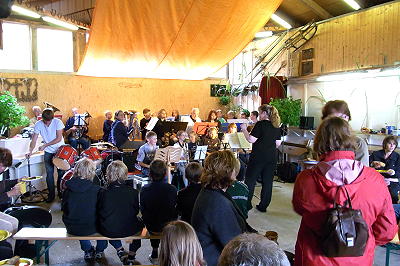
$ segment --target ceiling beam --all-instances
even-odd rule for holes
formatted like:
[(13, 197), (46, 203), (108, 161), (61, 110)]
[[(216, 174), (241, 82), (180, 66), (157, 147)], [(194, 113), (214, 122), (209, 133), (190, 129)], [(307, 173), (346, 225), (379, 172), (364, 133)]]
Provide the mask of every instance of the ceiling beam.
[(298, 0), (304, 3), (306, 5), (315, 13), (321, 18), (324, 19), (328, 19), (333, 17), (330, 13), (323, 8), (317, 3), (313, 0)]

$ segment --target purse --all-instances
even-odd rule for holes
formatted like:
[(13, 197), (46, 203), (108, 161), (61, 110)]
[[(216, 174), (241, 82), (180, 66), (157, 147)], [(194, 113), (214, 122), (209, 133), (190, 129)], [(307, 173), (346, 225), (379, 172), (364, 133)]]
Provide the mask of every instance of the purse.
[(353, 209), (348, 192), (345, 186), (342, 186), (346, 192), (347, 200), (343, 206), (337, 204), (337, 199), (340, 188), (339, 186), (335, 197), (334, 208), (329, 211), (327, 220), (323, 229), (322, 250), (325, 256), (330, 257), (356, 257), (363, 256), (369, 236), (369, 232), (367, 224), (362, 216), (362, 211), (358, 209)]

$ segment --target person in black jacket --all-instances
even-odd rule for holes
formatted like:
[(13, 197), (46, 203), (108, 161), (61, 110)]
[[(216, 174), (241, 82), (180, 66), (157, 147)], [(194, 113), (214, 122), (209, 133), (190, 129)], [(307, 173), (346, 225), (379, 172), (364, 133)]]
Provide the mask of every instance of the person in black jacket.
[(111, 131), (111, 127), (113, 122), (112, 119), (112, 115), (111, 111), (108, 111), (108, 109), (105, 113), (105, 119), (103, 125), (103, 136), (102, 140), (106, 142), (108, 142)]
[(119, 110), (115, 112), (115, 120), (112, 124), (111, 126), (111, 130), (109, 138), (109, 142), (113, 144), (118, 148), (122, 148), (121, 147), (126, 141), (128, 141), (128, 137), (133, 130), (132, 124), (128, 127), (125, 126), (123, 121), (125, 117), (123, 110)]
[[(121, 160), (115, 160), (107, 168), (107, 180), (108, 184), (107, 189), (100, 191), (98, 207), (98, 216), (99, 232), (103, 235), (112, 238), (128, 237), (133, 235), (140, 234), (144, 226), (142, 222), (137, 216), (139, 212), (139, 195), (137, 191), (130, 186), (126, 185), (128, 170), (127, 166)], [(135, 261), (136, 251), (141, 247), (141, 240), (133, 240), (129, 247), (129, 256), (125, 251), (120, 240), (112, 240), (108, 242), (117, 250), (117, 254), (121, 260), (125, 265), (141, 264)]]
[(190, 224), (192, 215), (193, 208), (198, 195), (202, 187), (200, 183), (199, 184), (200, 177), (202, 173), (202, 167), (199, 163), (195, 162), (191, 162), (186, 166), (185, 171), (185, 175), (189, 182), (189, 185), (185, 188), (179, 191), (177, 197), (177, 208), (178, 212), (181, 216), (181, 220), (182, 220)]
[(248, 206), (249, 211), (252, 207), (252, 203), (251, 203), (257, 178), (261, 177), (262, 181), (261, 197), (260, 202), (256, 207), (260, 212), (266, 212), (272, 197), (272, 189), (274, 173), (277, 161), (276, 154), (276, 149), (281, 143), (280, 118), (278, 111), (275, 107), (265, 104), (259, 107), (259, 121), (254, 126), (250, 134), (247, 129), (247, 124), (241, 124), (241, 128), (244, 135), (248, 142), (253, 143), (248, 165), (247, 166), (245, 182), (249, 189)]
[(191, 224), (195, 230), (203, 250), (204, 256), (208, 266), (213, 266), (217, 265), (218, 259), (225, 245), (232, 239), (238, 235), (247, 231), (247, 225), (244, 216), (233, 201), (229, 194), (226, 193), (227, 188), (232, 184), (239, 169), (239, 163), (230, 150), (224, 150), (212, 153), (206, 158), (203, 173), (200, 180), (203, 187), (198, 196), (193, 209)]
[(369, 159), (371, 167), (372, 167), (378, 170), (386, 170), (386, 172), (381, 173), (387, 182), (389, 191), (391, 195), (393, 204), (397, 204), (399, 199), (400, 185), (399, 183), (400, 179), (400, 156), (395, 150), (398, 145), (397, 137), (393, 136), (387, 136), (383, 141), (382, 145), (383, 149), (381, 150), (375, 151), (371, 154)]
[[(63, 212), (62, 219), (69, 234), (80, 236), (86, 236), (94, 234), (97, 232), (96, 223), (96, 207), (98, 200), (98, 195), (100, 187), (91, 183), (95, 174), (96, 167), (93, 161), (87, 158), (83, 158), (76, 163), (74, 170), (73, 177), (66, 182), (66, 189), (63, 194), (61, 208)], [(107, 240), (98, 240), (97, 243), (96, 249), (92, 246), (90, 240), (80, 240), (81, 249), (84, 251), (84, 260), (90, 260), (94, 258), (101, 259), (104, 254), (104, 250), (107, 246)]]
[[(161, 233), (164, 226), (169, 222), (177, 219), (176, 203), (177, 199), (177, 189), (173, 186), (163, 181), (167, 173), (167, 165), (162, 160), (154, 160), (150, 165), (150, 170), (149, 174), (152, 181), (151, 183), (144, 186), (140, 193), (140, 207), (143, 220), (150, 234), (157, 234)], [(151, 239), (150, 241), (153, 249), (149, 259), (154, 264), (158, 264), (158, 248), (160, 243), (160, 239)]]

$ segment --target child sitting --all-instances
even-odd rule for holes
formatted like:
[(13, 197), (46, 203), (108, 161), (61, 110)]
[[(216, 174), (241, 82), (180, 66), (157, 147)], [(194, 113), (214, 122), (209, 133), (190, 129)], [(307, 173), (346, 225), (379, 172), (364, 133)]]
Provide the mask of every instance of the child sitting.
[(200, 183), (199, 183), (203, 168), (199, 163), (195, 162), (190, 162), (185, 169), (186, 177), (189, 181), (189, 185), (185, 188), (179, 191), (177, 197), (177, 209), (180, 215), (182, 220), (186, 222), (191, 223), (192, 210), (198, 195), (202, 187)]
[(178, 140), (174, 145), (173, 147), (176, 148), (182, 148), (182, 150), (181, 157), (179, 162), (175, 164), (177, 169), (182, 177), (183, 179), (184, 186), (185, 188), (188, 184), (188, 180), (185, 176), (185, 168), (189, 160), (189, 156), (188, 145), (185, 141), (188, 135), (187, 135), (186, 131), (181, 130), (177, 132), (177, 136)]
[[(96, 166), (93, 161), (87, 158), (83, 158), (76, 163), (72, 178), (66, 182), (66, 189), (63, 194), (61, 209), (63, 213), (62, 219), (66, 227), (68, 233), (77, 236), (88, 236), (96, 233), (96, 210), (98, 194), (100, 187), (92, 183), (93, 178), (95, 175)], [(80, 240), (81, 249), (84, 251), (84, 260), (100, 259), (104, 256), (104, 251), (108, 244), (106, 240), (98, 240), (97, 243), (96, 249), (92, 246), (90, 240)]]
[[(100, 191), (98, 207), (98, 214), (99, 232), (103, 235), (112, 238), (120, 238), (140, 234), (144, 226), (142, 222), (137, 216), (139, 212), (139, 193), (130, 186), (126, 185), (125, 182), (127, 180), (128, 170), (127, 166), (122, 161), (116, 160), (111, 163), (107, 168), (107, 174), (106, 174), (108, 186), (105, 190)], [(139, 264), (135, 261), (136, 251), (141, 247), (141, 240), (133, 240), (129, 247), (129, 256), (125, 251), (120, 240), (109, 240), (110, 244), (117, 250), (117, 254), (124, 265), (130, 265)]]
[(197, 134), (193, 131), (189, 133), (189, 140), (188, 144), (189, 156), (190, 160), (193, 160), (196, 150), (198, 143)]
[(220, 149), (221, 143), (220, 139), (218, 137), (218, 129), (215, 127), (210, 127), (208, 130), (207, 135), (204, 139), (203, 144), (208, 146), (207, 151), (211, 153), (212, 152), (217, 151)]
[(147, 143), (146, 143), (140, 147), (138, 152), (137, 161), (141, 170), (143, 175), (148, 176), (149, 174), (149, 170), (150, 164), (153, 160), (155, 155), (156, 150), (158, 149), (157, 142), (157, 137), (156, 133), (152, 131), (148, 131), (146, 134), (146, 139)]
[(206, 265), (203, 256), (202, 248), (197, 237), (196, 233), (190, 224), (182, 221), (174, 221), (166, 225), (163, 230), (161, 242), (160, 259), (160, 266), (201, 266)]
[[(248, 212), (247, 203), (249, 194), (249, 190), (247, 186), (243, 181), (244, 181), (244, 175), (237, 174), (236, 179), (233, 184), (229, 187), (228, 188), (226, 192), (231, 196), (233, 200), (239, 208), (242, 213), (247, 220), (248, 217)], [(237, 171), (240, 169), (234, 169)]]
[[(167, 172), (167, 165), (162, 160), (155, 160), (150, 164), (149, 175), (152, 181), (151, 183), (144, 186), (140, 193), (140, 208), (143, 220), (150, 234), (156, 235), (161, 233), (164, 226), (169, 222), (177, 219), (177, 212), (175, 206), (176, 206), (177, 192), (176, 188), (172, 185), (164, 182)], [(160, 239), (150, 239), (151, 245), (153, 250), (149, 258), (152, 264), (158, 264), (158, 248), (160, 243)]]

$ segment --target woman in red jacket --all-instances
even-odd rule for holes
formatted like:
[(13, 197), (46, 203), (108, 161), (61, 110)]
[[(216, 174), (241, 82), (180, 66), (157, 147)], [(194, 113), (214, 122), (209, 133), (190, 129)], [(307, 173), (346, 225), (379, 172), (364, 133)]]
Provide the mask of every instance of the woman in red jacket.
[[(360, 162), (354, 159), (354, 139), (351, 135), (350, 125), (344, 120), (338, 117), (332, 117), (324, 120), (318, 129), (315, 137), (314, 150), (319, 154), (320, 162), (314, 167), (300, 173), (295, 184), (292, 203), (295, 211), (303, 217), (298, 234), (295, 252), (295, 265), (373, 265), (374, 251), (376, 245), (382, 245), (392, 240), (396, 233), (397, 229), (396, 221), (390, 195), (382, 176), (372, 168), (366, 167)], [(322, 229), (326, 222), (329, 210), (333, 208), (333, 204), (337, 190), (339, 189), (337, 204), (344, 204), (346, 198), (344, 189), (339, 186), (345, 186), (349, 194), (354, 209), (360, 209), (369, 229), (369, 237), (363, 257), (337, 257), (329, 258), (323, 255), (321, 248)]]

